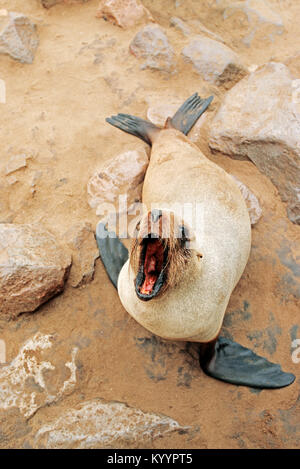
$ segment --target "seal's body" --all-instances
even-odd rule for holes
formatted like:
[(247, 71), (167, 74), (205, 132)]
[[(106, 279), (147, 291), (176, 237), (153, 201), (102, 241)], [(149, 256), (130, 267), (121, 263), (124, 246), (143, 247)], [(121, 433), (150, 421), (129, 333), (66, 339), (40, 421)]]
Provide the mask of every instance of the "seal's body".
[(230, 175), (205, 157), (201, 151), (181, 132), (175, 129), (162, 129), (154, 139), (149, 163), (143, 187), (143, 202), (149, 212), (154, 208), (172, 207), (175, 212), (177, 207), (181, 210), (183, 206), (193, 207), (193, 226), (197, 227), (191, 261), (187, 265), (179, 283), (173, 288), (149, 302), (142, 301), (137, 297), (134, 284), (136, 274), (127, 261), (120, 274), (118, 284), (118, 292), (123, 306), (139, 323), (152, 332), (167, 339), (207, 342), (216, 338), (220, 330), (227, 305), (231, 294), (242, 274), (248, 259), (251, 242), (251, 228), (249, 216), (244, 200), (238, 187)]
[(121, 302), (130, 315), (151, 332), (166, 339), (200, 342), (199, 359), (202, 370), (210, 376), (226, 382), (260, 388), (278, 388), (290, 385), (296, 379), (293, 374), (283, 372), (280, 366), (269, 361), (230, 339), (218, 336), (229, 299), (246, 266), (251, 245), (251, 229), (249, 216), (242, 194), (232, 177), (204, 156), (197, 146), (190, 142), (186, 136), (196, 121), (209, 105), (213, 98), (201, 99), (196, 92), (179, 109), (173, 117), (168, 119), (163, 130), (142, 119), (124, 113), (105, 119), (112, 125), (143, 140), (153, 146), (143, 188), (144, 214), (136, 226), (136, 234), (130, 255), (114, 232), (109, 232), (105, 224), (100, 222), (97, 227), (96, 236), (102, 261), (113, 284), (117, 287)]

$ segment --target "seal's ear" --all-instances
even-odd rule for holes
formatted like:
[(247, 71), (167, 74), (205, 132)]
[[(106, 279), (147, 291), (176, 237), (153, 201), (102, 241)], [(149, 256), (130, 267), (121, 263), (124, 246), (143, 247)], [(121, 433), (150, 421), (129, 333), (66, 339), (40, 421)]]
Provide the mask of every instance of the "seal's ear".
[(133, 116), (126, 114), (119, 113), (117, 116), (113, 116), (109, 118), (106, 118), (106, 122), (107, 122), (125, 132), (133, 135), (141, 139), (150, 145), (152, 144), (153, 137), (161, 130), (152, 123), (138, 117)]
[(167, 120), (166, 125), (167, 128), (172, 127), (178, 130), (187, 135), (196, 122), (199, 118), (205, 111), (213, 100), (213, 95), (206, 99), (201, 99), (198, 95), (198, 93), (194, 93), (191, 97), (187, 99), (175, 114), (171, 120)]

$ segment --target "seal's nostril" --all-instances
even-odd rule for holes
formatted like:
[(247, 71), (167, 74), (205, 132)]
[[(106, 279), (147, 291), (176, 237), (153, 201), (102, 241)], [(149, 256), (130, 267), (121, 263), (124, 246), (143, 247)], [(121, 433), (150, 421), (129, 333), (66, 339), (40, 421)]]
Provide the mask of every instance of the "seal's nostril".
[(151, 217), (153, 222), (156, 223), (162, 215), (162, 211), (159, 209), (153, 209), (151, 212)]

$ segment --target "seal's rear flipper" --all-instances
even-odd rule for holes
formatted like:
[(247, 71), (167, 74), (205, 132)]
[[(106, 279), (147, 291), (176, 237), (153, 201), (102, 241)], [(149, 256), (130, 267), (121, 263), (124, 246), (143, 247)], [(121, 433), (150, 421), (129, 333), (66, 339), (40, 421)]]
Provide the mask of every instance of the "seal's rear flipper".
[(264, 389), (272, 389), (284, 387), (294, 383), (295, 377), (293, 374), (282, 371), (280, 365), (272, 363), (248, 349), (224, 337), (219, 337), (214, 343), (208, 344), (203, 344), (200, 349), (200, 363), (201, 367), (206, 374), (217, 379), (234, 384)]
[(201, 116), (208, 107), (213, 99), (213, 95), (206, 99), (201, 99), (198, 95), (198, 93), (194, 93), (191, 97), (187, 99), (184, 103), (178, 110), (172, 118), (170, 122), (172, 126), (186, 135), (187, 135), (200, 116)]
[(160, 129), (150, 122), (144, 120), (138, 117), (120, 113), (116, 116), (112, 116), (111, 118), (106, 118), (107, 122), (125, 132), (133, 135), (141, 139), (147, 143), (151, 145), (152, 141), (152, 136), (160, 130)]
[(114, 232), (108, 232), (104, 224), (100, 222), (97, 226), (96, 233), (96, 238), (101, 258), (107, 273), (113, 285), (117, 288), (118, 277), (121, 270), (128, 258), (128, 250), (122, 243)]

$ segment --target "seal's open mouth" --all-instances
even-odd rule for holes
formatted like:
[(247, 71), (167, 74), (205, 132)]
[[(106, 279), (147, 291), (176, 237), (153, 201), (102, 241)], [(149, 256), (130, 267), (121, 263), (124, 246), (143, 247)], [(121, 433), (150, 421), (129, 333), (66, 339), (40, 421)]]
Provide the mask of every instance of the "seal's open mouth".
[(137, 295), (142, 300), (147, 301), (158, 295), (165, 281), (166, 274), (165, 270), (167, 258), (167, 248), (164, 247), (161, 239), (150, 233), (142, 242), (139, 264), (139, 268), (135, 283), (135, 287)]

